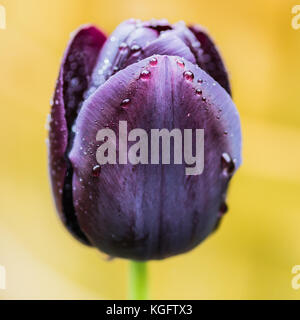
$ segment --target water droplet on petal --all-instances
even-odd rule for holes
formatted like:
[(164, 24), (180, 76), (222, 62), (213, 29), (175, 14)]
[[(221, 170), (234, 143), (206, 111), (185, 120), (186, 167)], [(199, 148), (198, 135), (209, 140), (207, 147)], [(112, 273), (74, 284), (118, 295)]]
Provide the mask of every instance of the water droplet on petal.
[(93, 177), (99, 177), (101, 172), (101, 166), (99, 165), (95, 165), (92, 170), (92, 173)]
[(77, 77), (75, 77), (71, 79), (70, 83), (71, 87), (75, 88), (79, 86), (80, 82), (79, 78)]
[(192, 43), (192, 47), (195, 48), (200, 48), (201, 46), (200, 42), (197, 41), (197, 42)]
[(183, 74), (183, 75), (185, 79), (185, 80), (190, 81), (192, 81), (194, 78), (194, 74), (190, 71), (185, 71)]
[(150, 78), (151, 76), (151, 72), (148, 70), (143, 70), (140, 75), (140, 78), (146, 80)]
[(222, 216), (227, 213), (228, 209), (228, 207), (226, 203), (224, 202), (226, 201), (223, 201), (220, 206), (219, 211), (219, 216)]
[(203, 83), (203, 80), (202, 79), (198, 79), (197, 82), (199, 83)]
[(128, 45), (124, 42), (122, 42), (119, 46), (119, 50), (122, 51), (126, 50), (128, 47)]
[(128, 105), (130, 103), (130, 99), (128, 98), (124, 99), (121, 103), (120, 106), (124, 107)]
[(235, 167), (234, 161), (232, 159), (228, 153), (223, 153), (221, 157), (221, 162), (223, 169), (223, 173), (227, 176), (232, 175), (234, 171)]
[(206, 97), (202, 97), (202, 101), (206, 102), (204, 101), (206, 101)]
[(177, 65), (183, 68), (185, 65), (184, 61), (180, 60), (175, 61), (177, 62)]
[(157, 65), (157, 61), (158, 63), (157, 58), (154, 57), (150, 59), (150, 65), (154, 66)]
[(131, 46), (131, 51), (133, 52), (137, 52), (141, 50), (141, 47), (139, 45), (135, 44)]
[(196, 93), (197, 95), (201, 95), (202, 94), (202, 90), (200, 89), (196, 89)]

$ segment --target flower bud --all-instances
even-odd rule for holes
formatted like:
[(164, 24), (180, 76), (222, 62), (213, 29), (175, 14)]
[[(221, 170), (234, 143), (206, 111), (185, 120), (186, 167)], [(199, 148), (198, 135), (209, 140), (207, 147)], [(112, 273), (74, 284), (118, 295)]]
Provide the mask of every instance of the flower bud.
[[(62, 220), (71, 233), (82, 242), (96, 247), (111, 256), (139, 260), (160, 259), (189, 251), (196, 246), (214, 230), (227, 210), (226, 197), (229, 181), (241, 162), (241, 136), (239, 115), (232, 101), (228, 77), (222, 60), (213, 42), (204, 30), (198, 26), (187, 27), (182, 23), (171, 25), (165, 20), (144, 22), (129, 20), (121, 24), (108, 39), (96, 27), (86, 26), (77, 31), (70, 42), (62, 62), (51, 111), (49, 159), (52, 187), (57, 209)], [(154, 141), (166, 141), (155, 152)], [(104, 144), (108, 148), (104, 153)], [(158, 135), (165, 133), (165, 137)]]

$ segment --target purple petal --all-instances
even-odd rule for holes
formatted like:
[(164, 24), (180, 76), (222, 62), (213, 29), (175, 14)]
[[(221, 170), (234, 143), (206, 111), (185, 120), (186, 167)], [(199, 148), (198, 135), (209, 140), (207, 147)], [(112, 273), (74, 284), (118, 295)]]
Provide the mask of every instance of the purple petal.
[(89, 95), (97, 88), (105, 82), (114, 72), (124, 68), (125, 62), (131, 55), (135, 55), (135, 62), (138, 60), (137, 56), (140, 50), (130, 50), (133, 48), (139, 49), (145, 47), (148, 42), (150, 42), (158, 37), (158, 33), (153, 29), (143, 26), (138, 20), (130, 19), (120, 24), (112, 34), (111, 34), (103, 48), (99, 57), (92, 76), (92, 81), (90, 85), (90, 91)]
[[(139, 58), (144, 59), (156, 54), (157, 55), (161, 55), (178, 56), (187, 60), (193, 63), (197, 63), (196, 62), (195, 58), (188, 46), (186, 46), (184, 42), (174, 34), (170, 31), (164, 33), (164, 35), (153, 41), (144, 48)], [(133, 63), (137, 62), (136, 57), (132, 56), (126, 63), (126, 67), (127, 66)]]
[(215, 79), (231, 96), (231, 90), (228, 75), (220, 54), (218, 51), (216, 46), (213, 41), (207, 33), (201, 26), (197, 25), (192, 25), (190, 29), (196, 37), (199, 42), (200, 42), (201, 46), (197, 51), (196, 49), (197, 61), (198, 65)]
[[(130, 65), (155, 54), (162, 55), (168, 55), (179, 56), (188, 60), (194, 63), (196, 62), (195, 58), (189, 47), (177, 35), (173, 30), (171, 25), (165, 20), (154, 20), (143, 22), (131, 19), (119, 25), (109, 38), (102, 50), (92, 76), (92, 80), (90, 84), (90, 88), (86, 97), (89, 96), (112, 75)], [(192, 33), (185, 27), (186, 32), (189, 32), (192, 37), (194, 37)]]
[(72, 139), (70, 132), (75, 119), (83, 99), (83, 93), (87, 88), (90, 75), (100, 50), (106, 38), (102, 32), (93, 26), (84, 26), (74, 33), (63, 58), (59, 74), (53, 99), (53, 104), (51, 109), (51, 113), (49, 133), (49, 167), (53, 193), (57, 210), (63, 222), (73, 234), (83, 242), (87, 242), (86, 238), (80, 230), (78, 226), (73, 208), (71, 196), (72, 190), (67, 189), (71, 187), (66, 181), (70, 175), (68, 160), (64, 157)]
[[(157, 63), (152, 65), (153, 57), (145, 59), (122, 70), (108, 80), (85, 102), (76, 121), (77, 131), (70, 157), (74, 170), (73, 180), (74, 192), (74, 201), (80, 227), (92, 243), (101, 250), (113, 256), (139, 260), (158, 259), (188, 251), (201, 242), (214, 228), (220, 217), (229, 181), (234, 170), (238, 168), (241, 162), (241, 138), (239, 117), (236, 109), (230, 97), (222, 87), (204, 71), (187, 61), (184, 66), (178, 63), (179, 57), (155, 56)], [(203, 128), (205, 132), (205, 155), (204, 172), (197, 176), (185, 176), (185, 165), (105, 165), (94, 174), (97, 147), (96, 136), (98, 130), (108, 127), (114, 130), (118, 137), (118, 124), (120, 120), (126, 120), (128, 124), (128, 131), (135, 128), (142, 128), (150, 134), (150, 129), (198, 129)], [(150, 71), (150, 77), (143, 79), (139, 76), (144, 69)], [(128, 98), (126, 105), (121, 102)]]

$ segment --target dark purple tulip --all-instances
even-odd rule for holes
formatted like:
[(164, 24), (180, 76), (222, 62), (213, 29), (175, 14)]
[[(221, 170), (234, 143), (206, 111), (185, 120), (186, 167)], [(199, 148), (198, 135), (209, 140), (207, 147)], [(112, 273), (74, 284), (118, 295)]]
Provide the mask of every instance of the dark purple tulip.
[[(51, 182), (57, 209), (62, 220), (71, 233), (83, 243), (91, 245), (112, 256), (138, 260), (159, 259), (185, 252), (195, 247), (214, 230), (227, 209), (225, 201), (229, 181), (241, 162), (241, 137), (239, 115), (232, 101), (229, 80), (222, 60), (212, 40), (204, 30), (197, 26), (186, 27), (183, 22), (172, 26), (166, 20), (144, 22), (129, 20), (121, 24), (108, 39), (94, 26), (84, 26), (73, 35), (62, 62), (51, 111), (49, 150)], [(97, 130), (108, 127), (118, 133), (118, 121), (127, 121), (129, 130), (140, 127), (148, 132), (154, 128), (205, 129), (204, 170), (201, 175), (185, 176), (185, 165), (142, 165), (122, 164), (98, 166), (95, 154), (100, 143), (96, 141)]]

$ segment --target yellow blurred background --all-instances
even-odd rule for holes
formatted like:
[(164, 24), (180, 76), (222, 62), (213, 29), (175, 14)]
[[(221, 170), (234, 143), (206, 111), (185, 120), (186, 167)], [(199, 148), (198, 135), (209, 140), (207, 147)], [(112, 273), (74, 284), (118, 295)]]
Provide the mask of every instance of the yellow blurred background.
[(6, 8), (7, 28), (0, 31), (0, 139), (1, 147), (0, 170), (0, 265), (5, 266), (7, 275), (6, 290), (0, 290), (0, 299), (126, 299), (128, 262), (121, 260), (107, 261), (104, 255), (75, 241), (62, 226), (55, 213), (48, 182), (45, 122), (61, 58), (71, 32), (81, 24), (89, 22), (96, 24), (108, 34), (123, 20), (133, 17), (142, 19), (165, 18), (172, 22), (182, 20), (206, 26), (220, 48), (231, 76), (234, 100), (240, 112), (243, 132), (243, 165), (232, 181), (228, 202), (230, 209), (219, 230), (193, 251), (184, 255), (149, 264), (151, 299), (300, 299), (300, 291), (292, 288), (292, 267), (300, 263), (300, 44), (300, 30), (294, 30), (291, 25), (291, 9), (297, 2), (284, 0), (226, 1), (185, 0), (181, 1), (103, 0), (0, 0), (0, 4)]

